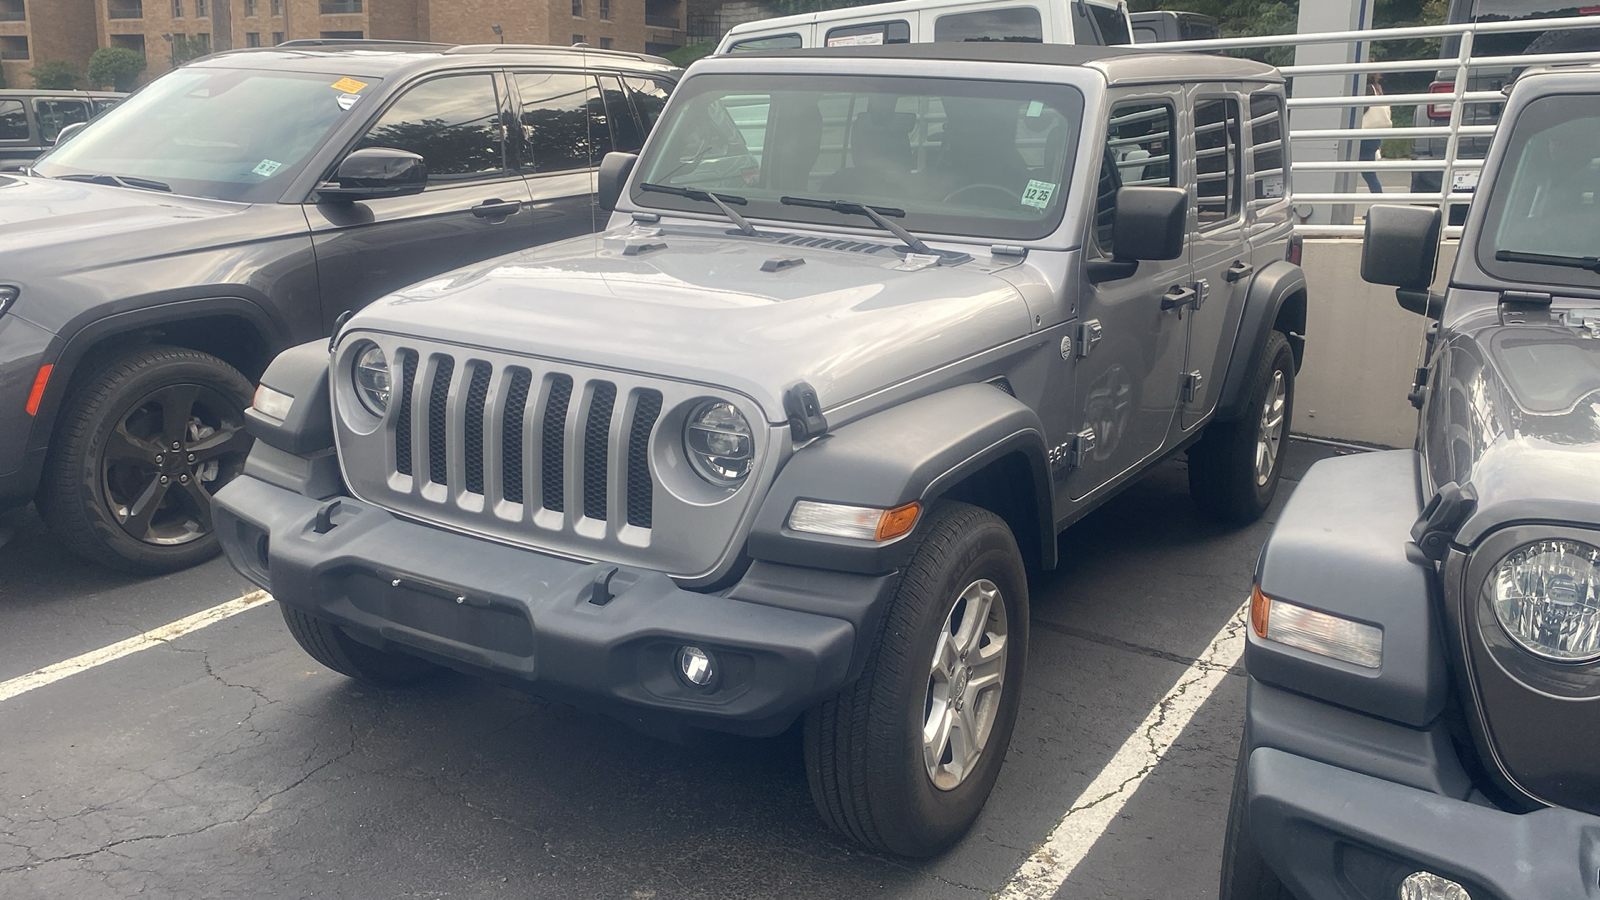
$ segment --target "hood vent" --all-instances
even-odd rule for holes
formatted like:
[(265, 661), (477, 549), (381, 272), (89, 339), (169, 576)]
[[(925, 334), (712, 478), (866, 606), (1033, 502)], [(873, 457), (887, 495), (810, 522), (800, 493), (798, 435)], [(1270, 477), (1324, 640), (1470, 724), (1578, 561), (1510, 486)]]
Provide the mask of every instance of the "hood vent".
[(775, 243), (802, 247), (860, 253), (873, 253), (884, 250), (894, 249), (887, 245), (865, 242), (844, 240), (814, 236), (791, 235), (779, 237)]

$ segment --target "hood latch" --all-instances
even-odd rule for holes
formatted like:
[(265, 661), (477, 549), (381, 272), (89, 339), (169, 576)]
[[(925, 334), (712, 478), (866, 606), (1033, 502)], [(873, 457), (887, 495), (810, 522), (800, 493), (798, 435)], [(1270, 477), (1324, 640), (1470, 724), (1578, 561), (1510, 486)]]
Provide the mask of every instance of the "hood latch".
[(828, 427), (827, 422), (823, 414), (817, 393), (809, 383), (801, 381), (784, 392), (783, 403), (793, 437), (796, 443), (802, 442), (826, 434)]

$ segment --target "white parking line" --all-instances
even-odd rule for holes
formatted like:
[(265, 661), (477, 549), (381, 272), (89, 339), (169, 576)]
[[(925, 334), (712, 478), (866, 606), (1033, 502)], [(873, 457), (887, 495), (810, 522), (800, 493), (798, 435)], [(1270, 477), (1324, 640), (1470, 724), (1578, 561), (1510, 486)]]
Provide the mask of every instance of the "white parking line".
[(264, 591), (255, 591), (136, 636), (0, 683), (0, 701), (4, 701), (78, 673), (172, 640), (268, 602), (273, 598)]
[(1156, 705), (1090, 785), (1077, 798), (1040, 847), (1036, 849), (995, 896), (995, 900), (1047, 900), (1057, 893), (1147, 776), (1164, 757), (1197, 712), (1240, 659), (1244, 645), (1244, 607), (1240, 608), (1210, 643), (1205, 653), (1188, 669)]

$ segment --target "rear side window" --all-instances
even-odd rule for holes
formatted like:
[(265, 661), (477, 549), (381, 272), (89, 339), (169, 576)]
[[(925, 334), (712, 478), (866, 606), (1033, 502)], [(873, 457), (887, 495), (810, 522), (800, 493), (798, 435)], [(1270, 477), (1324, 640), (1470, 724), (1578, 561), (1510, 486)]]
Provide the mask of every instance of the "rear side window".
[(675, 84), (669, 80), (626, 76), (622, 79), (629, 91), (645, 135), (653, 128)]
[(576, 73), (519, 73), (515, 75), (521, 106), (519, 118), (534, 172), (545, 173), (588, 168), (611, 142), (604, 120), (596, 122), (596, 107), (602, 108), (590, 76)]
[(628, 98), (627, 94), (618, 78), (612, 75), (602, 75), (599, 79), (605, 119), (609, 124), (614, 143), (612, 149), (622, 152), (634, 153), (642, 148), (645, 130), (637, 119)]
[(0, 140), (27, 140), (30, 134), (25, 108), (22, 102), (18, 100), (0, 100)]
[(1287, 194), (1283, 142), (1285, 130), (1283, 99), (1275, 93), (1254, 93), (1250, 99), (1250, 149), (1252, 160), (1252, 201), (1257, 205), (1266, 205), (1284, 198)]
[(1033, 7), (1010, 8), (978, 11), (941, 16), (936, 19), (934, 41), (939, 42), (1018, 42), (1043, 43), (1042, 21), (1038, 9)]
[(35, 112), (38, 119), (42, 138), (47, 142), (54, 141), (62, 129), (71, 124), (88, 122), (89, 116), (89, 105), (82, 100), (68, 99), (37, 99), (35, 103)]
[(1101, 40), (1107, 45), (1123, 45), (1132, 43), (1127, 21), (1119, 10), (1085, 3), (1098, 28)]
[(1241, 207), (1240, 175), (1239, 102), (1230, 98), (1197, 101), (1195, 107), (1196, 187), (1199, 224), (1201, 228), (1226, 222), (1239, 215)]
[(1113, 253), (1113, 227), (1116, 210), (1116, 192), (1123, 186), (1172, 186), (1176, 184), (1171, 156), (1174, 129), (1172, 108), (1164, 103), (1140, 102), (1115, 107), (1111, 113), (1098, 182), (1095, 224), (1097, 243), (1109, 255)]
[(795, 33), (767, 36), (740, 41), (731, 45), (728, 52), (732, 53), (741, 52), (752, 52), (770, 50), (797, 49), (802, 47), (803, 43), (800, 35)]
[(826, 33), (825, 46), (849, 46), (910, 43), (910, 25), (904, 19), (885, 22), (845, 26), (832, 29)]

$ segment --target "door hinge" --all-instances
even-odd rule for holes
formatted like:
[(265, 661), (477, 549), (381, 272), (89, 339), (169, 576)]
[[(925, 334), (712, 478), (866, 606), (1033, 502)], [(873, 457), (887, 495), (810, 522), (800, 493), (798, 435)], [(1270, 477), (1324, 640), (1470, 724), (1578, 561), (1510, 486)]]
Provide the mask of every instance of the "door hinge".
[(1204, 304), (1208, 298), (1210, 287), (1209, 282), (1205, 279), (1200, 279), (1194, 284), (1195, 297), (1192, 303), (1192, 309), (1199, 310)]
[(1184, 377), (1181, 392), (1182, 402), (1191, 403), (1199, 399), (1203, 381), (1203, 374), (1198, 371), (1188, 372)]
[(1077, 354), (1078, 358), (1087, 358), (1093, 350), (1095, 344), (1102, 340), (1104, 333), (1102, 325), (1098, 319), (1091, 319), (1079, 325)]
[(1058, 473), (1083, 466), (1096, 446), (1097, 438), (1093, 428), (1087, 428), (1075, 435), (1068, 441), (1054, 448), (1049, 455), (1052, 469)]

